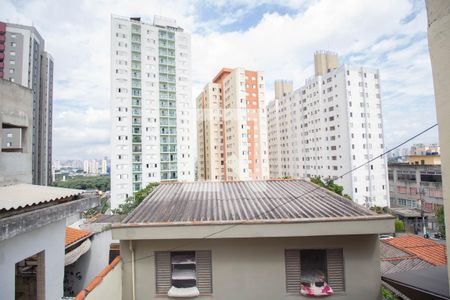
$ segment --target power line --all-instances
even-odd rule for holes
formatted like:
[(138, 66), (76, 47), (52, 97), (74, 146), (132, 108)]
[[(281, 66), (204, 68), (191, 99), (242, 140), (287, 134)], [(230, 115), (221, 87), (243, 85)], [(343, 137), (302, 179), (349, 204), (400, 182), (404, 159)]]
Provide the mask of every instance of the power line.
[[(402, 146), (418, 137), (432, 129), (438, 125), (437, 123), (411, 137), (394, 147), (371, 159), (360, 165), (355, 167), (348, 171), (337, 177), (342, 179), (343, 177), (368, 164), (375, 160), (380, 158)], [(291, 202), (300, 198), (321, 188), (322, 187), (318, 186), (314, 188), (303, 193), (299, 195), (294, 195), (288, 190), (283, 187), (280, 187), (286, 192), (292, 196), (285, 201), (266, 211), (264, 211), (254, 217), (255, 219), (259, 217), (263, 214), (269, 213)], [(235, 224), (232, 224), (223, 229), (219, 230), (195, 240), (196, 241), (186, 243), (172, 248), (167, 250), (168, 252), (174, 251), (187, 246), (191, 245), (199, 240), (204, 240), (216, 235), (222, 233), (231, 229), (237, 226), (245, 224), (244, 222), (240, 222)], [(154, 253), (134, 260), (135, 262), (141, 260), (154, 257)], [(129, 263), (132, 261), (122, 262), (125, 263)]]

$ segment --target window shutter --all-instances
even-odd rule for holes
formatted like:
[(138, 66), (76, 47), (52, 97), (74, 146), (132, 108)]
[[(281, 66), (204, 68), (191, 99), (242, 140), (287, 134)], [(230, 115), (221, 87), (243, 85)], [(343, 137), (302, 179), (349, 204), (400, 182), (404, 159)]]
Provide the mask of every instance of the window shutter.
[(211, 255), (211, 251), (196, 251), (196, 267), (197, 285), (198, 291), (199, 289), (200, 294), (212, 294), (212, 270)]
[(291, 293), (300, 294), (300, 274), (301, 270), (300, 263), (300, 250), (285, 250), (285, 259), (286, 281), (286, 289), (287, 293)]
[(344, 268), (343, 253), (343, 249), (327, 249), (327, 263), (328, 283), (332, 288), (334, 292), (340, 292), (345, 291)]
[(155, 262), (156, 284), (156, 294), (167, 294), (171, 286), (171, 261), (170, 252), (166, 251), (156, 251), (155, 254)]

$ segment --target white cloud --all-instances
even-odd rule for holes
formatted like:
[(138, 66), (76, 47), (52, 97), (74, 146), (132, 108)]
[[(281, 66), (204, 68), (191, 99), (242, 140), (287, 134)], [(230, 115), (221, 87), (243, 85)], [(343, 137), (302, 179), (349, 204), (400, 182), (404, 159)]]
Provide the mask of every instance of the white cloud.
[[(332, 49), (352, 63), (361, 64), (379, 68), (382, 78), (386, 140), (388, 146), (412, 134), (427, 120), (435, 120), (431, 72), (427, 49), (426, 32), (426, 14), (423, 5), (405, 0), (356, 0), (288, 1), (282, 5), (291, 9), (298, 9), (298, 14), (281, 15), (274, 13), (266, 13), (261, 20), (248, 29), (231, 32), (218, 32), (221, 26), (234, 23), (263, 2), (269, 5), (276, 1), (209, 1), (209, 3), (225, 10), (231, 6), (236, 8), (235, 13), (224, 13), (224, 17), (206, 21), (198, 19), (203, 1), (160, 1), (154, 0), (124, 1), (91, 1), (87, 0), (77, 1), (38, 0), (23, 2), (0, 0), (0, 18), (35, 25), (46, 40), (46, 48), (55, 57), (55, 119), (54, 146), (56, 158), (70, 155), (74, 158), (109, 155), (109, 56), (110, 14), (151, 17), (155, 14), (175, 18), (180, 26), (192, 33), (193, 99), (204, 85), (223, 67), (243, 67), (264, 71), (268, 85), (267, 100), (271, 99), (273, 79), (293, 79), (295, 87), (299, 87), (312, 73), (313, 51), (320, 49)], [(417, 16), (407, 24), (402, 21), (412, 12), (417, 12)], [(411, 120), (415, 120), (416, 127), (410, 126)], [(71, 107), (77, 107), (76, 111), (70, 111)]]

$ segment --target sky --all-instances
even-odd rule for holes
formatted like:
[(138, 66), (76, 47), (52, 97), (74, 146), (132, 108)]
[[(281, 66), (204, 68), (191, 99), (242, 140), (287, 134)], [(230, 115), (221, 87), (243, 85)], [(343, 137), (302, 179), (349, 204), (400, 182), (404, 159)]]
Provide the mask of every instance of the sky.
[[(273, 98), (273, 81), (277, 79), (294, 80), (294, 89), (301, 87), (307, 78), (313, 75), (313, 55), (316, 50), (329, 50), (339, 53), (342, 63), (380, 69), (383, 110), (383, 117), (386, 147), (390, 148), (436, 122), (432, 77), (427, 40), (427, 21), (424, 0), (312, 0), (308, 1), (292, 0), (281, 1), (263, 0), (190, 0), (127, 0), (0, 0), (0, 21), (30, 25), (34, 25), (44, 38), (46, 50), (53, 56), (55, 63), (54, 78), (53, 159), (87, 159), (109, 157), (110, 125), (110, 24), (111, 14), (125, 16), (138, 16), (150, 22), (155, 14), (176, 19), (179, 26), (191, 33), (193, 97), (197, 96), (202, 88), (223, 67), (242, 67), (264, 72), (267, 85), (266, 92), (267, 102)], [(437, 129), (418, 138), (415, 142), (433, 143), (438, 142)]]

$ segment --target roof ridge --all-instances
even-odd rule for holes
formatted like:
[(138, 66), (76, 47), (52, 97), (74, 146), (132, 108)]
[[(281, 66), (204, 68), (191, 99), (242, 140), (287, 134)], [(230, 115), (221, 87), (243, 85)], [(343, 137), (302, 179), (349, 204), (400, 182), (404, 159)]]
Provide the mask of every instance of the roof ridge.
[(121, 260), (121, 256), (118, 256), (108, 265), (84, 288), (80, 291), (74, 299), (75, 300), (81, 300), (86, 299), (86, 296), (103, 281), (104, 277), (112, 270), (116, 267), (116, 266)]

